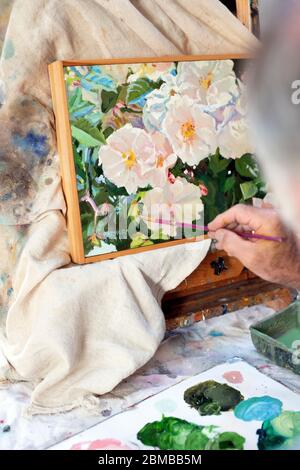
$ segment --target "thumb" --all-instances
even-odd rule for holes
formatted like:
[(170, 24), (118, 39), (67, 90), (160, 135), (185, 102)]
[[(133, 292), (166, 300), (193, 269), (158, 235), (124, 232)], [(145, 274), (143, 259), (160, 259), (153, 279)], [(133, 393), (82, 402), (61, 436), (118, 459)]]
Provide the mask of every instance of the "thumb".
[(217, 241), (216, 246), (217, 249), (226, 251), (229, 256), (235, 257), (241, 261), (246, 267), (250, 267), (252, 256), (255, 249), (256, 244), (246, 240), (240, 237), (240, 236), (229, 230), (224, 229), (220, 229), (215, 232), (213, 236), (216, 241)]

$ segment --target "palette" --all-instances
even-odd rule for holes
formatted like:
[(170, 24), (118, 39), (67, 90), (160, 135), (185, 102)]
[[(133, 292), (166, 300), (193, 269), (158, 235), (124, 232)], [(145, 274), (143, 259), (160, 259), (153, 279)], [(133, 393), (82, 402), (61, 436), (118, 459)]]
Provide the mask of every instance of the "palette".
[(276, 313), (268, 318), (257, 323), (250, 328), (251, 336), (253, 343), (257, 350), (275, 362), (277, 365), (291, 369), (296, 373), (300, 375), (300, 302), (298, 301), (293, 303), (285, 309)]
[[(53, 449), (88, 450), (131, 449), (135, 450), (142, 449), (151, 450), (151, 447), (143, 445), (137, 438), (137, 433), (148, 423), (161, 420), (163, 416), (184, 420), (199, 426), (216, 426), (215, 431), (219, 433), (237, 433), (245, 439), (244, 449), (258, 450), (258, 437), (257, 430), (269, 423), (267, 418), (273, 418), (283, 410), (300, 411), (300, 397), (282, 385), (262, 374), (245, 362), (239, 361), (230, 363), (225, 363), (185, 380), (174, 386), (142, 402), (126, 411), (111, 418), (86, 431), (75, 436), (51, 448)], [(233, 410), (223, 412), (219, 415), (201, 416), (198, 411), (190, 407), (183, 399), (184, 393), (188, 388), (208, 380), (212, 380), (229, 385), (237, 390), (243, 395), (245, 400), (240, 403), (237, 418)], [(289, 448), (300, 448), (300, 440), (282, 438), (282, 446)], [(293, 413), (293, 418), (298, 422), (300, 431), (300, 414)], [(245, 401), (252, 398), (250, 402)]]

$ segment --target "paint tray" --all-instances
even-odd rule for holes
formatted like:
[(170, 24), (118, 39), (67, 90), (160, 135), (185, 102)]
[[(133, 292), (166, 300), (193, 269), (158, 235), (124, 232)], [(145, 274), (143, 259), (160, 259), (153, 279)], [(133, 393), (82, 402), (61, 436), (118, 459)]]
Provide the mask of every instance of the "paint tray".
[(289, 307), (251, 326), (250, 330), (252, 341), (258, 351), (280, 366), (293, 370), (295, 373), (300, 374), (300, 302), (293, 302)]

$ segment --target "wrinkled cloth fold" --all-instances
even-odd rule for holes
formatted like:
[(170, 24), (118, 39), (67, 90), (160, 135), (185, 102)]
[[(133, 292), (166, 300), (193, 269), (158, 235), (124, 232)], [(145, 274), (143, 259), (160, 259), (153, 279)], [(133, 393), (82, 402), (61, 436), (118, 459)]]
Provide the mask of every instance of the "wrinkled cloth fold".
[(165, 327), (160, 301), (164, 292), (173, 288), (195, 269), (209, 250), (209, 241), (172, 247), (85, 266), (70, 265), (65, 219), (65, 204), (61, 187), (47, 65), (57, 59), (83, 59), (166, 55), (171, 54), (248, 53), (258, 42), (218, 0), (175, 0), (162, 2), (158, 0), (22, 0), (16, 0), (10, 18), (0, 63), (1, 92), (0, 99), (3, 103), (0, 112), (0, 243), (2, 255), (0, 262), (0, 323), (1, 343), (7, 362), (0, 375), (2, 383), (23, 380), (33, 384), (31, 412), (48, 413), (67, 410), (80, 405), (97, 407), (97, 397), (108, 392), (152, 357), (164, 335)]

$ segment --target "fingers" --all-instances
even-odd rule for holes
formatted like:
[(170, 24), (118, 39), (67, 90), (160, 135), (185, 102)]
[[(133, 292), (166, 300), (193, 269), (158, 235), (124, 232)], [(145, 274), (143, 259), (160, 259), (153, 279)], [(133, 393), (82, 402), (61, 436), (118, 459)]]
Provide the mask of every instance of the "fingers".
[(214, 238), (217, 242), (215, 247), (219, 250), (223, 250), (227, 252), (229, 256), (235, 257), (241, 261), (244, 265), (250, 269), (253, 269), (252, 264), (255, 252), (257, 249), (257, 244), (246, 240), (242, 238), (236, 234), (228, 230), (224, 229), (220, 229), (215, 232), (207, 234), (212, 238)]
[(234, 206), (225, 212), (219, 215), (210, 223), (208, 225), (210, 231), (216, 231), (224, 227), (243, 226), (251, 227), (251, 229), (256, 230), (260, 227), (261, 224), (265, 221), (266, 215), (265, 213), (266, 209), (260, 209), (245, 205), (239, 204)]

